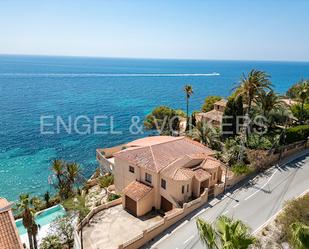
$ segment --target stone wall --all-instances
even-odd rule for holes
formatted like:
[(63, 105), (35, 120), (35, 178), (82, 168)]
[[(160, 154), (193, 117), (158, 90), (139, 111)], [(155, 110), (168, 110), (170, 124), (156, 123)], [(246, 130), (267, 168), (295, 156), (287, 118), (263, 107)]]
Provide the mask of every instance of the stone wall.
[(80, 225), (85, 226), (95, 214), (105, 209), (107, 209), (114, 206), (122, 204), (122, 200), (123, 199), (119, 198), (118, 199), (108, 202), (92, 209), (79, 225), (78, 225), (76, 230), (79, 232), (80, 230)]
[(184, 203), (183, 208), (178, 208), (174, 209), (170, 212), (165, 215), (163, 220), (160, 221), (156, 224), (149, 228), (145, 230), (140, 234), (128, 241), (118, 247), (120, 249), (134, 249), (139, 248), (171, 226), (204, 204), (208, 202), (208, 190), (206, 189), (202, 195), (198, 198), (188, 203)]
[(308, 148), (309, 142), (309, 138), (307, 141), (303, 141), (297, 142), (294, 143), (289, 145), (283, 146), (277, 149), (267, 150), (269, 151), (263, 150), (249, 150), (248, 155), (251, 164), (256, 170), (261, 171), (268, 168), (273, 165), (277, 163), (281, 160), (292, 155), (302, 151)]

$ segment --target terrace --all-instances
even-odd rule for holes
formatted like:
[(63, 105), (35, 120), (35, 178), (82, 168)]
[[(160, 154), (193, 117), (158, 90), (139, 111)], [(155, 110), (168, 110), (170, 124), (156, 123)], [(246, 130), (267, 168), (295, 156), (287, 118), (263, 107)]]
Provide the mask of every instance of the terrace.
[(101, 171), (106, 172), (112, 173), (114, 168), (114, 158), (113, 154), (123, 149), (125, 145), (119, 145), (121, 146), (111, 147), (112, 148), (98, 149), (96, 151), (96, 157), (100, 165), (101, 169)]

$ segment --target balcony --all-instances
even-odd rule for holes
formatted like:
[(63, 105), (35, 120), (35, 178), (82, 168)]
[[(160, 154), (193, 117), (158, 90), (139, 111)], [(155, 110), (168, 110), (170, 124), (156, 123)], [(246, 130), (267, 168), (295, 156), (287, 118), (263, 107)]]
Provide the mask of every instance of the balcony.
[(118, 152), (124, 149), (125, 146), (123, 145), (119, 145), (121, 146), (111, 147), (112, 148), (98, 149), (96, 151), (96, 157), (98, 162), (99, 162), (101, 169), (101, 170), (103, 173), (110, 172), (108, 173), (113, 173), (115, 163), (114, 160), (114, 153)]

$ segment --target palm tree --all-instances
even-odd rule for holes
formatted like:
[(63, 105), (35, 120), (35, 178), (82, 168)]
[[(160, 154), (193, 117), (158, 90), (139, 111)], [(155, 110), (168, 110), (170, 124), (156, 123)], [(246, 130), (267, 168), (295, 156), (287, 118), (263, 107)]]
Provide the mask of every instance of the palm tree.
[(298, 89), (297, 90), (297, 97), (301, 102), (301, 120), (303, 123), (304, 119), (304, 105), (307, 100), (309, 96), (309, 82), (307, 81), (302, 81), (299, 85)]
[(205, 145), (211, 147), (209, 148), (216, 149), (218, 146), (219, 148), (219, 139), (218, 141), (219, 136), (216, 130), (210, 127), (206, 122), (202, 121), (200, 121), (199, 123), (198, 121), (192, 132), (188, 135), (190, 136), (195, 140)]
[(51, 170), (53, 171), (53, 176), (57, 178), (57, 183), (53, 185), (58, 189), (59, 196), (60, 196), (62, 200), (68, 199), (73, 192), (74, 190), (73, 188), (76, 183), (78, 183), (78, 180), (81, 180), (82, 175), (81, 174), (81, 167), (76, 163), (67, 163), (63, 161), (59, 160), (54, 160), (52, 164)]
[(271, 84), (269, 75), (262, 71), (252, 69), (247, 76), (243, 75), (240, 81), (240, 83), (236, 90), (236, 94), (237, 96), (241, 95), (248, 106), (247, 112), (248, 114), (250, 113), (253, 100), (254, 100), (259, 92), (265, 89), (271, 89), (272, 84)]
[(22, 214), (22, 220), (23, 224), (27, 231), (30, 248), (31, 249), (37, 249), (37, 242), (36, 237), (38, 229), (37, 225), (34, 218), (35, 210), (32, 206), (33, 201), (34, 200), (30, 199), (29, 194), (23, 194), (19, 196), (19, 202), (16, 204), (18, 209)]
[(44, 195), (45, 206), (47, 209), (50, 205), (50, 195), (49, 191), (46, 191)]
[(86, 201), (85, 196), (80, 195), (78, 196), (77, 196), (67, 200), (68, 201), (64, 202), (64, 206), (66, 209), (74, 211), (78, 213), (78, 221), (80, 225), (80, 229), (81, 245), (81, 249), (83, 249), (83, 227), (82, 222), (89, 212), (89, 210), (87, 206), (86, 205)]
[(263, 90), (261, 90), (256, 97), (254, 101), (256, 105), (256, 107), (254, 108), (259, 115), (263, 115), (267, 120), (268, 126), (272, 123), (273, 123), (274, 119), (280, 119), (280, 114), (284, 115), (286, 120), (289, 117), (286, 117), (287, 113), (282, 111), (288, 108), (287, 107), (284, 101), (272, 90), (267, 91)]
[(202, 219), (198, 218), (196, 223), (201, 241), (206, 244), (209, 249), (246, 249), (255, 242), (254, 238), (250, 233), (248, 227), (239, 220), (233, 220), (225, 216), (221, 216), (217, 219), (217, 223), (215, 228), (208, 223)]
[(185, 85), (184, 90), (184, 91), (186, 95), (186, 105), (187, 121), (187, 127), (188, 129), (189, 121), (189, 100), (191, 96), (193, 93), (193, 89), (191, 85)]
[(34, 208), (37, 212), (38, 211), (41, 209), (42, 205), (42, 201), (40, 197), (36, 196), (35, 196), (30, 199), (30, 203)]
[(204, 244), (210, 249), (219, 249), (218, 245), (217, 244), (217, 234), (215, 230), (210, 224), (206, 222), (202, 219), (198, 218), (196, 222), (199, 235), (200, 238), (203, 244)]
[(266, 117), (267, 117), (269, 113), (273, 110), (279, 110), (280, 108), (281, 107), (285, 105), (285, 102), (272, 90), (267, 91), (263, 90), (261, 90), (256, 97), (254, 101), (259, 108), (259, 110), (262, 112), (260, 113)]
[[(221, 242), (223, 244), (223, 248), (240, 249), (245, 249), (249, 248), (249, 246), (253, 244), (255, 240), (253, 236), (249, 233), (249, 228), (243, 223), (239, 220), (232, 220), (231, 218), (224, 216), (218, 217), (217, 230), (220, 236)], [(232, 245), (229, 247), (227, 246)]]
[(55, 184), (54, 185), (57, 190), (58, 188), (58, 192), (61, 199), (67, 199), (69, 194), (68, 195), (68, 190), (66, 174), (66, 169), (65, 165), (66, 165), (64, 161), (57, 159), (53, 161), (52, 164), (51, 170), (53, 171), (53, 176), (57, 178), (57, 183)]
[(59, 184), (59, 186), (62, 181), (62, 177), (64, 173), (64, 164), (62, 160), (57, 159), (52, 162), (52, 168), (51, 168), (58, 181)]
[(309, 227), (301, 223), (293, 223), (291, 226), (291, 232), (292, 234), (291, 243), (295, 249), (305, 249), (309, 248)]
[(76, 163), (68, 163), (66, 167), (67, 174), (67, 179), (68, 183), (67, 184), (68, 188), (68, 192), (72, 193), (74, 185), (80, 177), (81, 175), (81, 170), (80, 166)]

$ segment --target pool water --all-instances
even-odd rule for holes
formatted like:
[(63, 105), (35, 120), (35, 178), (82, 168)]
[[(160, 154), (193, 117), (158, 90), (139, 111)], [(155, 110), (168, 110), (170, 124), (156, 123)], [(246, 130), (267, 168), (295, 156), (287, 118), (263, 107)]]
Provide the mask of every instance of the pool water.
[[(57, 219), (57, 218), (62, 217), (66, 215), (66, 212), (62, 205), (56, 205), (41, 212), (36, 215), (35, 219), (37, 224), (41, 226), (47, 225), (51, 223)], [(20, 219), (15, 222), (20, 236), (24, 234), (27, 233), (26, 228), (23, 226), (22, 219)]]

